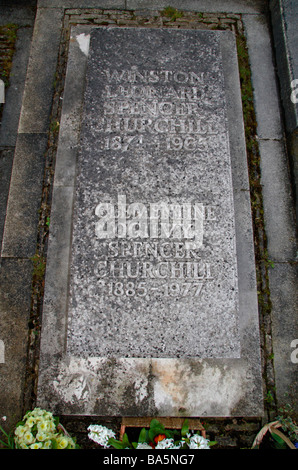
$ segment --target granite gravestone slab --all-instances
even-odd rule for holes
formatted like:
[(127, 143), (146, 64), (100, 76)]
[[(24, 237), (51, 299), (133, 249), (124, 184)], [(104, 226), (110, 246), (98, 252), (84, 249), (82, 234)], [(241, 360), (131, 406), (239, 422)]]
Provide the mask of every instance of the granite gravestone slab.
[(140, 416), (256, 416), (262, 414), (262, 391), (255, 270), (247, 167), (235, 38), (231, 32), (114, 28), (97, 28), (82, 26), (72, 28), (69, 51), (56, 163), (42, 325), (37, 405), (65, 414)]
[(68, 352), (77, 356), (135, 357), (239, 357), (237, 264), (236, 259), (233, 196), (222, 61), (218, 36), (206, 31), (199, 35), (194, 32), (173, 34), (167, 30), (151, 32), (149, 41), (143, 30), (98, 30), (92, 33), (88, 67), (74, 214), (71, 277), (71, 297), (69, 305)]

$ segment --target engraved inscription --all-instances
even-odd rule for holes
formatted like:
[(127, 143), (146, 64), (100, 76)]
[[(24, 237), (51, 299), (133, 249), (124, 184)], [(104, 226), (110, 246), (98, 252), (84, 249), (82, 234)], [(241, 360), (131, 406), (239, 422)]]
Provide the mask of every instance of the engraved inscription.
[(69, 354), (110, 357), (239, 357), (238, 317), (238, 294), (232, 185), (223, 73), (218, 34), (206, 31), (150, 31), (150, 39), (144, 43), (145, 31), (114, 29), (94, 29), (91, 35), (76, 187), (73, 222), (67, 350)]
[[(102, 149), (107, 150), (128, 151), (132, 148), (139, 149), (152, 147), (159, 150), (174, 151), (184, 150), (189, 151), (200, 151), (207, 150), (208, 137), (223, 132), (223, 128), (211, 118), (201, 119), (202, 111), (202, 105), (212, 105), (213, 96), (207, 84), (211, 77), (208, 72), (198, 74), (191, 71), (149, 70), (139, 71), (137, 67), (133, 67), (129, 70), (103, 70), (109, 84), (105, 86), (103, 94), (103, 115), (98, 122), (99, 127), (106, 136), (101, 144)], [(153, 87), (157, 83), (159, 87)]]
[[(199, 296), (204, 281), (212, 279), (209, 263), (203, 263), (200, 259), (200, 249), (203, 245), (204, 233), (204, 221), (216, 220), (213, 207), (206, 207), (202, 204), (168, 204), (164, 202), (150, 204), (136, 203), (127, 204), (126, 195), (118, 195), (117, 204), (107, 203), (101, 203), (96, 206), (95, 213), (98, 219), (95, 225), (95, 234), (101, 241), (102, 254), (103, 258), (94, 268), (94, 272), (97, 277), (101, 295), (125, 295), (132, 297), (136, 295), (143, 297), (157, 292), (165, 296)], [(140, 285), (131, 281), (133, 279), (175, 279), (188, 281), (180, 286), (179, 282), (173, 282), (154, 285), (147, 288), (143, 281)], [(129, 239), (126, 241), (115, 241), (105, 242), (109, 239)], [(108, 282), (104, 278), (119, 279), (118, 282)], [(126, 278), (126, 284), (119, 281)]]

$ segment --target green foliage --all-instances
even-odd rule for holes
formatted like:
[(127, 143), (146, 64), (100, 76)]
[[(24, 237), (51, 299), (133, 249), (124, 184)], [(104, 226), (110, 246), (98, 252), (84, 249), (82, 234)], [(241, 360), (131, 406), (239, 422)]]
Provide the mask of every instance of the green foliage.
[(45, 258), (39, 255), (40, 254), (35, 254), (31, 259), (31, 260), (33, 263), (33, 274), (37, 279), (41, 280), (44, 276), (46, 267), (46, 263)]
[(185, 419), (185, 420), (182, 427), (181, 432), (182, 437), (185, 437), (189, 432), (188, 419)]
[(56, 135), (58, 134), (60, 128), (60, 124), (59, 121), (53, 120), (50, 125), (50, 129), (53, 134)]
[(134, 448), (132, 444), (129, 441), (127, 434), (125, 433), (123, 436), (122, 442), (121, 440), (117, 440), (114, 438), (110, 438), (109, 441), (109, 445), (116, 449)]
[(269, 390), (266, 395), (265, 401), (269, 404), (272, 404), (274, 402), (274, 398), (272, 392)]
[(2, 448), (9, 449), (13, 449), (15, 448), (15, 444), (14, 439), (13, 432), (8, 433), (3, 429), (1, 425), (0, 426), (0, 430), (3, 435), (5, 440), (0, 439), (0, 445)]
[[(181, 430), (170, 430), (165, 428), (163, 424), (156, 419), (152, 419), (150, 423), (149, 429), (142, 428), (139, 434), (138, 442), (130, 442), (126, 432), (123, 436), (122, 440), (118, 440), (113, 437), (109, 438), (108, 443), (108, 447), (110, 446), (116, 449), (138, 449), (142, 448), (151, 449), (157, 448), (180, 449), (186, 449), (190, 448), (195, 449), (204, 448), (208, 448), (217, 443), (215, 441), (211, 442), (198, 434), (200, 433), (195, 434), (189, 430), (188, 420), (186, 419), (183, 424)], [(96, 442), (103, 442), (99, 440), (92, 439)]]
[(275, 421), (265, 424), (255, 438), (252, 448), (255, 449), (264, 449), (268, 448), (273, 449), (293, 449), (297, 448), (298, 440), (298, 428), (295, 419), (294, 420), (295, 413), (290, 405), (285, 405), (283, 408), (279, 409), (280, 414)]
[(274, 447), (277, 449), (287, 449), (287, 446), (284, 440), (279, 436), (272, 431), (271, 433), (271, 437), (273, 438), (274, 443)]
[(4, 39), (5, 53), (1, 58), (0, 63), (0, 77), (4, 82), (7, 88), (9, 84), (9, 77), (12, 65), (12, 59), (15, 49), (15, 44), (17, 36), (18, 25), (11, 23), (4, 25), (0, 26), (0, 36)]
[(181, 18), (184, 16), (183, 12), (176, 9), (174, 7), (168, 6), (161, 12), (163, 16), (165, 16), (171, 19), (171, 21), (175, 21), (176, 19)]
[(294, 415), (294, 411), (291, 406), (292, 405), (287, 404), (282, 408), (279, 409), (279, 414), (276, 419), (281, 423), (281, 426), (284, 432), (286, 432), (292, 442), (297, 442), (298, 440), (298, 427), (296, 423), (296, 422), (292, 416), (293, 413)]

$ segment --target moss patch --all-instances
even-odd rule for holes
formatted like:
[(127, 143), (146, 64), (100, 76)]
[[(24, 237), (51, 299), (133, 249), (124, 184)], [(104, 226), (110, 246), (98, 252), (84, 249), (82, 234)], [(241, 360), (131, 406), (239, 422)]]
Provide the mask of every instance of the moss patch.
[(1, 53), (0, 58), (0, 78), (4, 81), (6, 88), (9, 84), (9, 78), (11, 70), (12, 65), (12, 61), (13, 55), (15, 51), (15, 46), (17, 35), (18, 25), (14, 24), (8, 24), (0, 27), (0, 49)]
[(257, 140), (257, 124), (254, 105), (253, 91), (248, 53), (245, 36), (238, 34), (236, 38), (239, 68), (244, 123), (249, 175), (252, 216), (254, 235), (254, 243), (259, 310), (261, 339), (261, 345), (264, 357), (263, 366), (263, 377), (265, 389), (265, 406), (269, 415), (276, 410), (276, 398), (274, 378), (273, 354), (271, 338), (271, 306), (268, 271), (272, 264), (268, 257), (266, 232), (265, 230), (261, 178), (261, 173), (259, 147)]
[(170, 6), (167, 6), (162, 12), (161, 10), (161, 15), (171, 19), (171, 21), (175, 21), (176, 19), (181, 18), (184, 16), (184, 13)]

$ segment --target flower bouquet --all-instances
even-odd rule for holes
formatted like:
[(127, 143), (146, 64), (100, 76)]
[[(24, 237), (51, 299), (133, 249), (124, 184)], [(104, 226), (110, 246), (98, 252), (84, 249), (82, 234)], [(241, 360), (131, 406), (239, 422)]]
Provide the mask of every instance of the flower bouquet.
[(140, 431), (137, 442), (130, 442), (127, 434), (125, 432), (121, 440), (117, 440), (114, 432), (106, 427), (99, 425), (91, 425), (87, 428), (89, 432), (88, 437), (102, 447), (107, 448), (111, 447), (117, 449), (203, 449), (211, 449), (209, 448), (217, 442), (210, 441), (199, 434), (189, 430), (187, 418), (183, 424), (181, 430), (173, 430), (165, 429), (164, 425), (156, 419), (152, 419), (150, 425), (149, 429), (144, 428)]
[(22, 421), (17, 424), (14, 432), (14, 436), (10, 436), (5, 433), (8, 443), (1, 442), (6, 447), (20, 449), (73, 449), (77, 448), (75, 440), (71, 437), (60, 423), (58, 418), (54, 417), (52, 413), (36, 407), (33, 411), (28, 411), (24, 416)]

